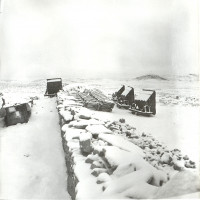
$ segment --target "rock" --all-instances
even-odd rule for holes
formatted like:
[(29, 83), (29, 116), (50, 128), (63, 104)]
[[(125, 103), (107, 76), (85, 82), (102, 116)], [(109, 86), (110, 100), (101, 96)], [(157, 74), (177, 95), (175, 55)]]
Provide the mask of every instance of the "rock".
[(92, 169), (97, 168), (104, 168), (105, 167), (102, 161), (94, 161), (91, 166), (90, 168)]
[(107, 143), (101, 140), (98, 140), (98, 145), (101, 146), (106, 146), (107, 144)]
[(185, 162), (185, 165), (183, 165), (187, 168), (192, 168), (192, 164), (191, 166), (189, 162)]
[(80, 114), (79, 117), (81, 119), (86, 119), (87, 120), (91, 119), (91, 116), (86, 114)]
[(172, 158), (170, 154), (168, 153), (164, 153), (161, 157), (160, 161), (164, 164), (170, 164), (170, 163), (172, 160)]
[(79, 129), (85, 129), (88, 125), (88, 120), (81, 120), (79, 121), (73, 121), (69, 123), (69, 127), (73, 127)]
[(115, 125), (112, 125), (108, 128), (113, 131), (118, 130), (119, 130), (119, 127)]
[(73, 110), (71, 110), (71, 115), (75, 116), (74, 115), (77, 113)]
[(185, 164), (183, 160), (177, 160), (173, 159), (173, 168), (176, 170), (180, 171), (184, 170)]
[(89, 154), (91, 155), (88, 155), (85, 161), (87, 163), (92, 163), (94, 161), (98, 161), (99, 160), (99, 156), (97, 155)]
[(183, 158), (185, 160), (189, 160), (189, 158), (186, 154)]
[(99, 184), (110, 181), (111, 180), (110, 176), (106, 173), (101, 173), (97, 178), (97, 184)]
[(159, 146), (158, 148), (157, 146), (157, 151), (155, 152), (159, 155), (161, 155), (163, 153), (163, 149)]
[(95, 168), (93, 169), (91, 174), (95, 176), (95, 177), (99, 176), (99, 174), (103, 173), (107, 173), (107, 169), (103, 168)]
[(80, 137), (80, 143), (79, 141), (80, 145), (80, 148), (82, 153), (84, 154), (88, 154), (92, 152), (93, 150), (91, 143), (91, 141), (92, 135), (89, 133), (81, 133), (79, 139)]
[(131, 135), (132, 138), (139, 139), (139, 136), (137, 135)]
[(151, 163), (151, 165), (157, 168), (158, 166), (158, 162), (155, 160), (154, 159)]
[(126, 131), (126, 135), (127, 137), (131, 137), (131, 135), (132, 135), (130, 131)]
[(149, 148), (151, 149), (155, 148), (155, 145), (151, 144), (149, 144)]
[(120, 119), (119, 120), (120, 123), (125, 123), (125, 119), (122, 118)]
[(94, 149), (93, 154), (95, 154), (96, 156), (96, 154), (100, 156), (104, 156), (103, 146), (94, 146)]
[(187, 168), (196, 168), (195, 164), (196, 163), (192, 164), (188, 161), (185, 161), (185, 165), (183, 165)]
[(190, 160), (189, 162), (192, 166), (193, 165), (196, 163)]
[(110, 129), (111, 126), (112, 128), (112, 122), (108, 121), (110, 122), (106, 122), (105, 126)]
[(127, 126), (121, 126), (120, 130), (125, 133), (128, 131), (126, 127)]
[(147, 136), (143, 131), (142, 136), (142, 137), (146, 137)]
[(0, 118), (2, 118), (6, 116), (6, 112), (5, 108), (1, 108), (0, 111)]
[(108, 129), (103, 125), (90, 125), (88, 126), (87, 126), (86, 130), (92, 134), (100, 134), (101, 133), (110, 134), (113, 132)]
[(114, 133), (117, 134), (121, 134), (121, 131), (119, 130), (115, 130)]
[(68, 123), (73, 120), (73, 115), (70, 115), (72, 114), (68, 111), (61, 110), (60, 113), (60, 114), (64, 119), (67, 123)]

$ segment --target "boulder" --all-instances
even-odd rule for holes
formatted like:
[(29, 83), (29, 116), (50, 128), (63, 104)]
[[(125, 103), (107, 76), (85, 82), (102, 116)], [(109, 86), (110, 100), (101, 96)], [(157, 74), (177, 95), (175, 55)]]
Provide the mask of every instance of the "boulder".
[(186, 154), (183, 158), (185, 160), (189, 160), (189, 158)]
[(73, 115), (70, 115), (72, 114), (68, 111), (61, 110), (60, 113), (60, 114), (64, 119), (66, 122), (69, 122), (73, 120)]
[(93, 150), (91, 142), (92, 135), (89, 133), (81, 133), (79, 139), (80, 137), (80, 148), (82, 153), (85, 154), (90, 154)]
[(90, 110), (84, 108), (83, 107), (79, 113), (79, 117), (80, 119), (84, 119), (88, 120), (91, 119), (92, 113)]
[(172, 160), (172, 158), (170, 154), (168, 153), (164, 153), (161, 157), (160, 161), (164, 164), (170, 164), (170, 163)]
[(176, 170), (180, 171), (184, 170), (185, 164), (184, 160), (181, 160), (173, 159), (173, 168)]
[(87, 126), (86, 130), (92, 134), (95, 135), (97, 135), (101, 133), (110, 134), (113, 132), (108, 129), (103, 125), (90, 125), (88, 126)]

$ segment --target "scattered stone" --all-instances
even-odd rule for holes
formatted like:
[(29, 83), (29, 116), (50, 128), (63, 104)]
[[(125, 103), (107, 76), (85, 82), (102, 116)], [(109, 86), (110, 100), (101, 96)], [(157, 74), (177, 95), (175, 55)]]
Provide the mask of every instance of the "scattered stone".
[(190, 160), (189, 162), (192, 166), (193, 165), (196, 163)]
[(147, 136), (143, 131), (142, 136), (142, 137), (146, 137)]
[(138, 139), (140, 137), (137, 135), (131, 135), (132, 138)]

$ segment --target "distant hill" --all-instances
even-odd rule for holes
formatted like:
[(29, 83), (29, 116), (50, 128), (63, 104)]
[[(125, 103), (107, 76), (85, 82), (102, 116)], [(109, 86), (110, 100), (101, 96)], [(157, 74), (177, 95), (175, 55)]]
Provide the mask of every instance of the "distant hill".
[(147, 80), (151, 79), (158, 80), (169, 80), (158, 75), (154, 75), (150, 74), (148, 75), (141, 76), (134, 78), (137, 80)]
[(199, 75), (197, 74), (189, 74), (187, 75), (183, 75), (178, 77), (178, 80), (181, 81), (191, 81), (189, 82), (194, 81), (199, 81)]

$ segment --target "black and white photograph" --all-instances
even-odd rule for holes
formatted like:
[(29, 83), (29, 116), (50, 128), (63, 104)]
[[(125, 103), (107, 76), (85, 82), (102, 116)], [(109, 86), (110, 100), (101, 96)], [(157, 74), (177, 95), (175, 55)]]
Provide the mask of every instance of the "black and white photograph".
[(200, 199), (200, 81), (199, 77), (200, 69), (200, 0), (194, 0), (9, 0), (0, 0), (0, 200), (26, 199), (43, 200), (54, 199), (58, 200), (143, 199)]

